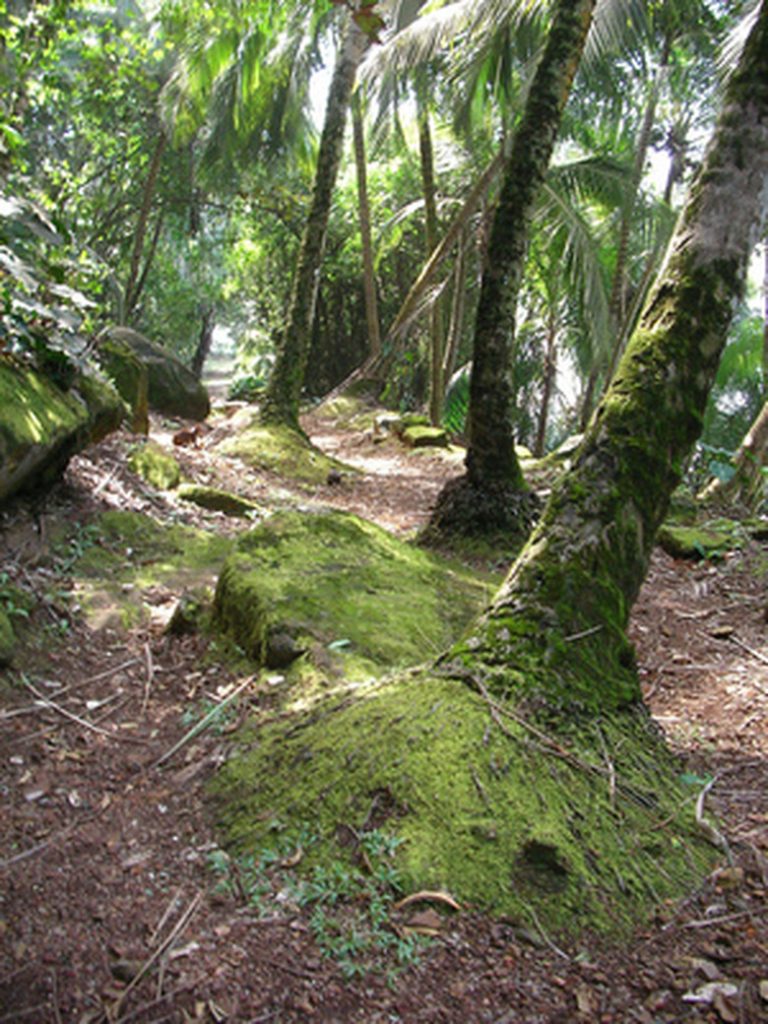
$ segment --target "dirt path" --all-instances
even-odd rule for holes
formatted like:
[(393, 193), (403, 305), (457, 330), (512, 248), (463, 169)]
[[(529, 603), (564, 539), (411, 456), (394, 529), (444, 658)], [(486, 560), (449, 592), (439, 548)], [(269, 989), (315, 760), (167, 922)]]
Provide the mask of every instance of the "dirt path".
[[(8, 675), (0, 710), (0, 1021), (61, 1022), (348, 1022), (352, 1024), (431, 1022), (527, 1024), (584, 1021), (602, 1024), (730, 1021), (745, 1024), (768, 1020), (768, 644), (765, 619), (766, 548), (755, 545), (715, 566), (677, 562), (658, 552), (632, 621), (646, 696), (698, 793), (713, 779), (704, 813), (719, 813), (733, 861), (680, 906), (664, 906), (626, 950), (602, 950), (598, 935), (561, 950), (548, 938), (467, 910), (449, 920), (413, 966), (391, 963), (391, 971), (348, 978), (340, 961), (320, 955), (307, 910), (297, 905), (278, 872), (258, 905), (233, 886), (217, 887), (217, 840), (203, 796), (206, 783), (231, 744), (230, 726), (207, 730), (173, 753), (197, 715), (236, 683), (227, 668), (203, 659), (205, 639), (167, 636), (152, 629), (90, 631), (76, 615), (65, 615), (67, 578), (46, 556), (46, 540), (61, 521), (85, 523), (101, 507), (131, 508), (229, 530), (232, 522), (154, 493), (124, 467), (128, 437), (114, 437), (74, 462), (65, 483), (40, 506), (20, 505), (3, 518), (0, 557), (8, 577), (44, 598), (32, 615), (38, 643)], [(439, 456), (407, 456), (394, 442), (378, 443), (311, 420), (306, 424), (326, 450), (358, 465), (363, 474), (292, 496), (281, 481), (242, 473), (242, 467), (213, 459), (207, 447), (179, 451), (188, 473), (260, 498), (349, 508), (403, 533), (420, 526), (443, 480), (457, 469)], [(252, 687), (243, 708), (267, 705), (273, 697), (267, 686)]]

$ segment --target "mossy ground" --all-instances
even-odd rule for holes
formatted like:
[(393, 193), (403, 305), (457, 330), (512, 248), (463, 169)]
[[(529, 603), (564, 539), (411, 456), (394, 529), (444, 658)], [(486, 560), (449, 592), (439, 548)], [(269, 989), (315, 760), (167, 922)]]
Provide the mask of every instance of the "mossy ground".
[(216, 447), (224, 455), (236, 456), (253, 468), (276, 473), (288, 479), (311, 485), (325, 484), (331, 471), (356, 472), (353, 468), (325, 455), (313, 446), (300, 433), (286, 426), (276, 425), (265, 426), (260, 423), (255, 412), (251, 422), (234, 437), (229, 438)]
[(131, 469), (154, 487), (160, 490), (170, 490), (176, 488), (181, 481), (181, 471), (178, 461), (155, 442), (149, 441), (143, 444), (138, 445), (130, 455), (128, 461)]
[(437, 653), (480, 612), (491, 596), (491, 585), (461, 566), (404, 543), (377, 526), (348, 513), (332, 512), (312, 515), (288, 512), (275, 516), (240, 539), (219, 580), (216, 598), (217, 618), (249, 655), (263, 661), (270, 631), (286, 631), (316, 651), (316, 658), (336, 675), (369, 676), (399, 666), (415, 664)]
[(427, 672), (404, 674), (389, 681), (353, 687), (291, 720), (245, 732), (239, 754), (230, 759), (214, 783), (220, 820), (234, 849), (256, 851), (312, 832), (318, 838), (306, 852), (305, 867), (354, 856), (347, 838), (375, 827), (399, 839), (396, 864), (404, 891), (444, 889), (463, 903), (512, 918), (520, 924), (549, 935), (574, 935), (589, 928), (616, 939), (626, 934), (666, 899), (678, 897), (699, 881), (711, 865), (714, 850), (704, 844), (695, 824), (692, 793), (643, 710), (637, 707), (572, 723), (552, 738), (524, 727), (513, 709), (495, 705), (463, 683)]
[(178, 593), (191, 588), (207, 587), (212, 589), (219, 571), (234, 542), (229, 538), (176, 524), (167, 525), (141, 513), (107, 511), (84, 528), (77, 527), (58, 540), (57, 549), (66, 561), (66, 570), (74, 579), (76, 597), (92, 624), (130, 626), (147, 619), (151, 612), (144, 598), (147, 591), (161, 584)]

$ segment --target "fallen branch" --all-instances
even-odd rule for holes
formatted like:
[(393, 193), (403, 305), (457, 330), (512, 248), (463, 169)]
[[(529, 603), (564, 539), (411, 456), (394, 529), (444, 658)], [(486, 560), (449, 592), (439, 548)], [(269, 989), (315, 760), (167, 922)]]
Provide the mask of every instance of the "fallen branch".
[(253, 683), (255, 676), (251, 676), (246, 679), (231, 693), (197, 723), (169, 750), (149, 766), (153, 769), (157, 768), (164, 764), (188, 743), (208, 727), (224, 708), (234, 701), (245, 689)]
[(112, 1007), (112, 1019), (117, 1023), (120, 1019), (120, 1009), (128, 994), (138, 985), (155, 963), (173, 944), (186, 927), (201, 903), (203, 895), (202, 891), (197, 893), (179, 919), (177, 923), (167, 937), (158, 948), (144, 963)]

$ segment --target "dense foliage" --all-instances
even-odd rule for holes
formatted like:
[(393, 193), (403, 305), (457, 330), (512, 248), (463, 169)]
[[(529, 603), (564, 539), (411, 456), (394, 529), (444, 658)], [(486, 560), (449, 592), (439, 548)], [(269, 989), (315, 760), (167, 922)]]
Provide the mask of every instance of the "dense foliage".
[[(132, 325), (192, 360), (205, 332), (225, 327), (236, 342), (241, 374), (264, 381), (285, 320), (293, 269), (310, 200), (321, 101), (347, 7), (379, 42), (371, 47), (358, 80), (364, 123), (374, 274), (383, 349), (377, 370), (386, 400), (401, 406), (423, 406), (435, 386), (450, 430), (461, 434), (465, 409), (455, 385), (471, 357), (474, 313), (498, 181), (492, 174), (480, 197), (471, 193), (515, 126), (547, 25), (543, 8), (516, 3), (374, 5), (219, 0), (214, 4), (120, 0), (111, 6), (82, 0), (5, 0), (0, 3), (0, 341), (6, 350), (30, 353), (55, 373), (62, 349), (78, 358), (106, 324)], [(531, 236), (512, 365), (517, 440), (542, 453), (585, 421), (630, 334), (669, 237), (682, 187), (699, 159), (702, 135), (712, 118), (717, 46), (748, 7), (678, 0), (672, 4), (605, 5), (577, 81)], [(321, 396), (363, 361), (370, 347), (363, 278), (358, 181), (349, 144), (331, 213), (306, 382), (307, 395)], [(762, 317), (753, 306), (737, 321), (707, 417), (704, 442), (713, 449), (733, 449), (766, 397)], [(466, 211), (459, 230), (399, 330), (391, 330), (432, 248)]]

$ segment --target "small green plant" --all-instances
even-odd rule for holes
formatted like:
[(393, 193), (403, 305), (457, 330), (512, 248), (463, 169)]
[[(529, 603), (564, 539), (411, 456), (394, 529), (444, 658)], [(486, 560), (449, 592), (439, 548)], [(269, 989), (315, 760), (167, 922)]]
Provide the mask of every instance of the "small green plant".
[(214, 890), (255, 906), (264, 914), (275, 911), (275, 903), (284, 906), (287, 901), (310, 910), (309, 926), (323, 956), (336, 961), (345, 979), (360, 977), (371, 971), (383, 971), (390, 983), (405, 969), (417, 964), (428, 938), (394, 929), (390, 923), (392, 903), (402, 888), (393, 857), (401, 841), (379, 830), (364, 832), (357, 836), (360, 865), (338, 860), (314, 866), (304, 878), (298, 879), (294, 869), (318, 840), (310, 828), (293, 837), (283, 834), (283, 826), (276, 820), (270, 828), (277, 842), (257, 855), (246, 854), (233, 857), (218, 848), (208, 855), (208, 864), (216, 879)]
[(187, 708), (182, 714), (181, 718), (182, 724), (186, 727), (190, 727), (201, 721), (211, 714), (211, 721), (208, 727), (213, 734), (220, 734), (237, 719), (239, 708), (237, 702), (221, 706), (209, 699), (204, 699)]
[(90, 550), (101, 541), (101, 531), (96, 524), (78, 525), (74, 534), (68, 541), (64, 552), (57, 563), (57, 570), (62, 575), (67, 575), (78, 561)]
[(0, 604), (8, 617), (29, 618), (29, 602), (25, 593), (11, 582), (11, 578), (8, 572), (2, 571), (0, 575)]

